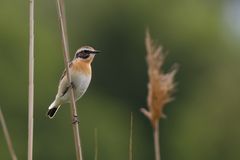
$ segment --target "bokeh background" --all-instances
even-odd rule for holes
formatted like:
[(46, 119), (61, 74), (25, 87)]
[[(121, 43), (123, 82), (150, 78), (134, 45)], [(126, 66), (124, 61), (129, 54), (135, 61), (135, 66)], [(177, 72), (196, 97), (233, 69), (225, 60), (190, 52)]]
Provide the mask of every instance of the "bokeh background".
[[(83, 45), (90, 45), (104, 52), (97, 56), (93, 64), (93, 75), (91, 84), (86, 94), (77, 102), (80, 119), (80, 129), (84, 159), (94, 159), (94, 128), (98, 128), (99, 148), (99, 160), (128, 160), (128, 149), (130, 121), (130, 112), (134, 114), (133, 152), (135, 160), (149, 160), (154, 159), (154, 153), (151, 127), (147, 119), (139, 112), (140, 108), (146, 106), (147, 84), (147, 70), (145, 60), (145, 50), (144, 41), (146, 28), (149, 28), (153, 38), (163, 46), (168, 55), (164, 68), (167, 71), (171, 65), (177, 62), (181, 66), (176, 78), (178, 84), (174, 102), (170, 103), (164, 110), (168, 117), (160, 122), (160, 137), (162, 160), (240, 160), (240, 92), (239, 88), (240, 76), (240, 0), (217, 0), (213, 1), (203, 0), (173, 0), (169, 1), (157, 0), (103, 0), (99, 1), (87, 0), (66, 1), (66, 9), (71, 57), (78, 48)], [(64, 68), (60, 33), (56, 9), (55, 0), (36, 0), (35, 33), (35, 113), (34, 136), (34, 159), (39, 160), (60, 159), (58, 160), (75, 159), (75, 155), (69, 105), (64, 105), (53, 120), (49, 120), (45, 114), (56, 93), (59, 79)], [(0, 84), (0, 103), (19, 159), (27, 159), (28, 73), (28, 1), (10, 0), (0, 0), (0, 71), (1, 75)], [(0, 128), (0, 160), (6, 160), (10, 159), (5, 139)]]

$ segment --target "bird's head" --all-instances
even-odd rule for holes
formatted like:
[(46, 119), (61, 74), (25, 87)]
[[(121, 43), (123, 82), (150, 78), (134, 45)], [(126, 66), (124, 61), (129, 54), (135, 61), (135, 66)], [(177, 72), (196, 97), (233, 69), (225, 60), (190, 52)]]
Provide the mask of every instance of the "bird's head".
[(75, 59), (77, 59), (90, 63), (93, 61), (94, 57), (97, 53), (100, 53), (100, 51), (96, 50), (92, 47), (88, 46), (84, 46), (80, 48), (76, 51), (75, 55)]

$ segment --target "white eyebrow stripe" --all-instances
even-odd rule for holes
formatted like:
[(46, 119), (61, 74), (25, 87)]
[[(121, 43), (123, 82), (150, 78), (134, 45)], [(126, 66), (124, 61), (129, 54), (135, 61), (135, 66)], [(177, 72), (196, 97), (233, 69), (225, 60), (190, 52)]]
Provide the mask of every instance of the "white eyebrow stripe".
[(79, 49), (78, 49), (76, 53), (84, 51), (84, 50), (88, 51), (92, 52), (90, 51), (95, 51), (95, 49), (91, 47), (87, 46), (86, 47), (82, 47)]

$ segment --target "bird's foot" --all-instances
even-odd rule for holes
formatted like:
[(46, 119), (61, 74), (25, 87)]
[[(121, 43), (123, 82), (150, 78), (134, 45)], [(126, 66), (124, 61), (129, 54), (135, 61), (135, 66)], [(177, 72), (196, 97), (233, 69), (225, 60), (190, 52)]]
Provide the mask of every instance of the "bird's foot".
[(75, 123), (79, 124), (80, 122), (77, 115), (75, 115), (73, 116), (73, 120), (72, 124), (77, 124)]

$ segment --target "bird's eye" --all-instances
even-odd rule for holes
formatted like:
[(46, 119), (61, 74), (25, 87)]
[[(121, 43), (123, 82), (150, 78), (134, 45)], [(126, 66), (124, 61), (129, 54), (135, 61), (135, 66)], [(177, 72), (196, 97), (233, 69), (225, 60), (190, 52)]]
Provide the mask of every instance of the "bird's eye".
[(88, 50), (84, 50), (82, 51), (84, 54), (88, 54), (90, 52)]

